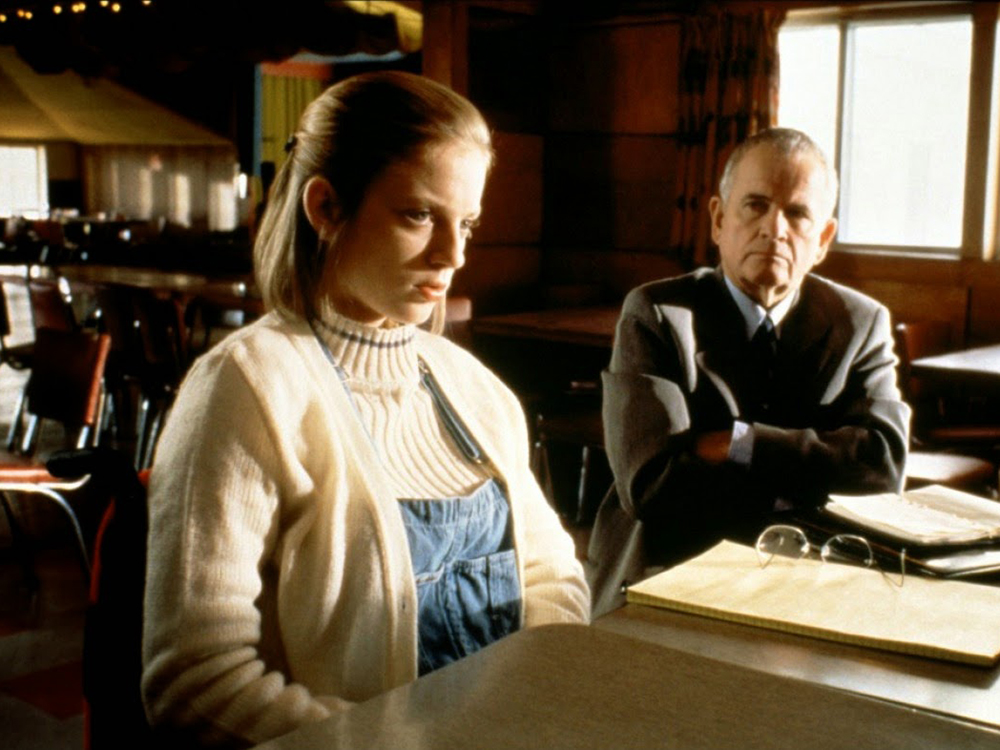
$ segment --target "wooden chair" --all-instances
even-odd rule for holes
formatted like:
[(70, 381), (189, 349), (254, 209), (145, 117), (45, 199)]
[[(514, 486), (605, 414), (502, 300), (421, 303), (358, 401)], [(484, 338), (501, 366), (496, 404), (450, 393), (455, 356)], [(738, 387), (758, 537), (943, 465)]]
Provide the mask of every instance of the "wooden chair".
[(208, 350), (216, 342), (220, 329), (225, 335), (261, 317), (265, 312), (263, 300), (247, 293), (245, 285), (237, 283), (230, 292), (215, 291), (199, 293), (187, 303), (184, 313), (185, 323), (190, 332), (188, 344), (191, 356), (197, 356)]
[(141, 470), (151, 467), (156, 445), (163, 422), (172, 405), (188, 364), (188, 342), (182, 307), (174, 297), (164, 298), (145, 292), (136, 296), (135, 314), (137, 326), (141, 333), (142, 356), (140, 375), (140, 395), (137, 422), (136, 468)]
[[(558, 509), (561, 504), (553, 477), (552, 453), (556, 446), (562, 445), (578, 451), (578, 471), (576, 476), (575, 507), (562, 511), (572, 525), (585, 526), (592, 522), (601, 494), (608, 488), (608, 471), (598, 471), (597, 466), (604, 456), (604, 434), (599, 394), (577, 394), (569, 394), (559, 407), (550, 401), (535, 417), (535, 438), (532, 454), (532, 468), (550, 503)], [(600, 477), (595, 483), (593, 476), (596, 472)]]
[(106, 375), (110, 400), (109, 419), (113, 433), (119, 441), (135, 440), (135, 464), (137, 468), (148, 468), (163, 417), (170, 406), (187, 364), (187, 331), (179, 303), (172, 297), (161, 297), (151, 290), (124, 285), (106, 284), (96, 290), (98, 309), (96, 317), (98, 328), (109, 335), (112, 343)]
[(12, 425), (7, 451), (0, 452), (0, 501), (10, 527), (14, 543), (21, 551), (27, 580), (34, 590), (38, 587), (25, 537), (14, 511), (14, 495), (21, 502), (32, 501), (36, 498), (46, 498), (54, 502), (68, 517), (76, 537), (83, 569), (89, 576), (89, 560), (82, 530), (76, 514), (64, 495), (86, 484), (86, 476), (67, 480), (53, 476), (36, 456), (39, 427), (44, 420), (61, 423), (68, 443), (76, 447), (94, 445), (103, 404), (102, 376), (110, 344), (109, 337), (88, 332), (71, 332), (40, 328), (37, 332), (31, 373)]
[(44, 328), (65, 331), (72, 331), (78, 328), (68, 285), (65, 279), (32, 279), (28, 281), (28, 294), (34, 329)]
[(948, 323), (940, 321), (922, 321), (897, 324), (895, 331), (901, 388), (906, 399), (914, 409), (914, 433), (921, 444), (942, 448), (989, 449), (1000, 446), (1000, 424), (972, 421), (968, 404), (962, 402), (961, 395), (940, 387), (912, 373), (911, 362), (922, 357), (945, 353), (952, 349), (951, 329)]
[(29, 342), (12, 345), (7, 342), (7, 338), (13, 333), (13, 327), (8, 296), (9, 288), (16, 284), (22, 287), (28, 299), (33, 330), (44, 328), (67, 331), (71, 331), (77, 329), (77, 324), (68, 293), (68, 286), (64, 280), (31, 280), (8, 277), (0, 281), (0, 362), (18, 370), (30, 369), (35, 343)]
[(975, 425), (950, 422), (952, 408), (948, 401), (948, 395), (912, 373), (911, 362), (918, 358), (948, 351), (951, 346), (951, 325), (943, 321), (900, 322), (894, 329), (899, 366), (899, 378), (901, 391), (913, 410), (911, 449), (906, 469), (907, 486), (918, 486), (932, 483), (949, 485), (980, 493), (994, 494), (997, 469), (994, 463), (981, 457), (956, 453), (973, 448), (988, 448), (1000, 444), (1000, 425)]

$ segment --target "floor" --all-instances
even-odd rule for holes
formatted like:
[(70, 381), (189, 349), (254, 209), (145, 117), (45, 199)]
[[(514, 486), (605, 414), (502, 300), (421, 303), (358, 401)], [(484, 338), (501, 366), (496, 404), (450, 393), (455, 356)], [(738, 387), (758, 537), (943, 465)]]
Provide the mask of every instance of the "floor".
[(66, 545), (39, 551), (36, 560), (36, 569), (41, 583), (39, 593), (33, 597), (26, 591), (20, 567), (9, 553), (0, 556), (0, 724), (4, 747), (12, 750), (81, 748), (83, 743), (82, 686), (81, 656), (84, 613), (86, 602), (83, 575), (73, 549)]

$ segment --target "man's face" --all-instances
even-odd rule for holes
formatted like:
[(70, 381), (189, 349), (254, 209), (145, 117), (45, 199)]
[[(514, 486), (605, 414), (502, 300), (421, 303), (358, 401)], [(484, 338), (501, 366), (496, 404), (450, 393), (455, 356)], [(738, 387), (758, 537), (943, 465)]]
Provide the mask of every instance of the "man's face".
[(712, 237), (719, 247), (723, 271), (734, 284), (765, 308), (770, 308), (798, 288), (806, 274), (823, 259), (836, 231), (837, 221), (830, 217), (832, 203), (822, 165), (810, 155), (785, 156), (766, 143), (751, 149), (736, 166), (729, 198), (724, 204), (718, 196), (712, 198), (709, 206), (712, 218)]

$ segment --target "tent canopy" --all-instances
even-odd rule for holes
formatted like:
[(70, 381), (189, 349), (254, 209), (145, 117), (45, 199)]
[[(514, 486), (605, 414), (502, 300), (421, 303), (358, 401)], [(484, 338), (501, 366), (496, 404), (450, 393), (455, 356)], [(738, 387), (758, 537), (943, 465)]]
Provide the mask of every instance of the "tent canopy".
[(73, 71), (43, 75), (34, 72), (11, 47), (0, 47), (0, 101), (3, 105), (0, 120), (0, 140), (41, 142), (52, 141), (69, 141), (88, 146), (127, 145), (182, 146), (233, 146), (228, 140), (160, 105), (146, 99), (106, 79), (85, 79)]

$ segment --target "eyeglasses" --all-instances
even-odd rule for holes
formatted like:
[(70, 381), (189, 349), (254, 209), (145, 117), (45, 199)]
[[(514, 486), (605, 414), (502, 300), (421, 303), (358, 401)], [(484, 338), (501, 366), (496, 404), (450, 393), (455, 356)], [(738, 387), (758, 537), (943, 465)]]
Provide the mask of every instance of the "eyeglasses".
[(901, 587), (904, 583), (905, 575), (906, 552), (905, 548), (900, 551), (898, 578), (888, 573), (879, 566), (873, 550), (868, 540), (861, 536), (852, 534), (839, 534), (831, 537), (819, 548), (810, 542), (803, 530), (795, 526), (778, 524), (765, 528), (758, 538), (755, 546), (760, 568), (766, 568), (776, 555), (796, 559), (800, 559), (818, 554), (819, 559), (824, 562), (858, 564), (878, 570), (887, 581), (893, 585)]

